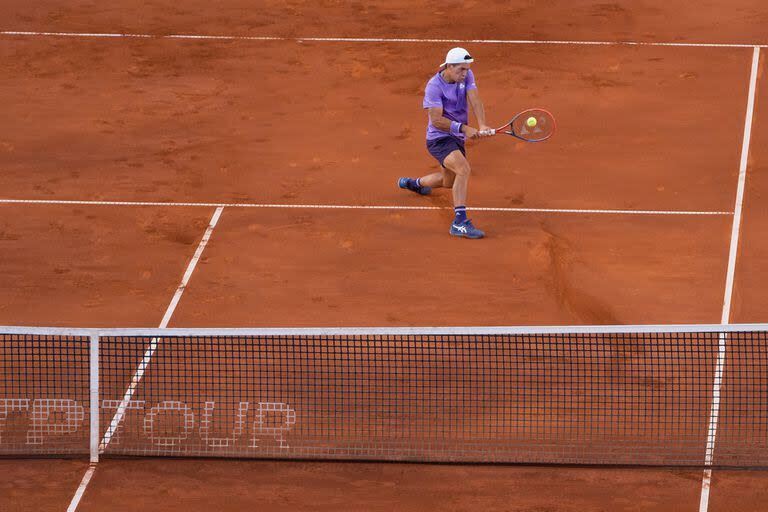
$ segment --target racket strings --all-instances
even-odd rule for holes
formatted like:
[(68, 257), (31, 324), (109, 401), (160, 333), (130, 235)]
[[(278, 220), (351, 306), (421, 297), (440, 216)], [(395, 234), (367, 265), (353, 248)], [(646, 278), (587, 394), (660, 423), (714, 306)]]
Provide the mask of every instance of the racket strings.
[(535, 142), (545, 140), (551, 137), (555, 130), (555, 124), (554, 117), (548, 111), (541, 109), (530, 109), (517, 114), (506, 126), (511, 128), (504, 132), (527, 141)]

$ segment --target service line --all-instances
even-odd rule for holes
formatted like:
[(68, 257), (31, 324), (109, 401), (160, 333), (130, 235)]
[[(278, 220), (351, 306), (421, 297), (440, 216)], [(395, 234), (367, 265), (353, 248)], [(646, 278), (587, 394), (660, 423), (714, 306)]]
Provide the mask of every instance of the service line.
[[(340, 210), (386, 210), (419, 211), (454, 210), (449, 206), (368, 205), (318, 204), (294, 204), (187, 202), (127, 201), (75, 200), (15, 199), (0, 199), (0, 204), (22, 204), (33, 205), (37, 204), (60, 205), (107, 206), (138, 206), (171, 207), (265, 208), (286, 209), (317, 209)], [(678, 215), (723, 216), (733, 215), (733, 211), (654, 210), (602, 209), (569, 209), (547, 208), (491, 207), (482, 207), (468, 206), (469, 210), (510, 213), (544, 213), (567, 214), (659, 215)]]

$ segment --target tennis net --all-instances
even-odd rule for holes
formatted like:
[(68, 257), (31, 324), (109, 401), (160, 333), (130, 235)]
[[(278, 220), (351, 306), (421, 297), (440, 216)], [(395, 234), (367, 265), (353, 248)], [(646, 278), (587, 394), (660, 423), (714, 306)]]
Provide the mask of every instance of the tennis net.
[(325, 329), (49, 329), (0, 327), (0, 455), (15, 456), (90, 454), (92, 461), (101, 456), (185, 456), (461, 462), (708, 466), (768, 466), (768, 325), (696, 325), (533, 328)]

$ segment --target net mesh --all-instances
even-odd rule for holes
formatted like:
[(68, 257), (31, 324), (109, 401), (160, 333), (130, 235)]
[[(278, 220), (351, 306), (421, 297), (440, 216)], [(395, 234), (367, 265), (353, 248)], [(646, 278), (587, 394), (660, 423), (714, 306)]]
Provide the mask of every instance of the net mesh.
[[(704, 465), (707, 444), (714, 445), (713, 465), (768, 466), (768, 350), (765, 331), (723, 333), (711, 332), (667, 332), (624, 334), (374, 335), (102, 336), (99, 342), (100, 449), (103, 455), (192, 456), (581, 464)], [(88, 453), (88, 340), (72, 338), (31, 338), (4, 336), (0, 369), (0, 454)], [(713, 386), (721, 341), (728, 343), (720, 393), (715, 398)], [(714, 397), (718, 407), (715, 445), (710, 417)], [(49, 416), (36, 418), (36, 411), (48, 407)]]
[(0, 335), (0, 455), (89, 454), (89, 410), (88, 406), (89, 386), (89, 341), (88, 337), (29, 335)]

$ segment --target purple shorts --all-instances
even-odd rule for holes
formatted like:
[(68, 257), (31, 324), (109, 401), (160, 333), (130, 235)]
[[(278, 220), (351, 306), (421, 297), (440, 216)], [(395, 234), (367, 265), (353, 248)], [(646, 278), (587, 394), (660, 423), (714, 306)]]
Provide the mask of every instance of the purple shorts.
[(444, 167), (444, 161), (447, 156), (455, 150), (459, 150), (466, 157), (466, 153), (463, 141), (453, 136), (447, 136), (432, 140), (427, 140), (426, 145), (430, 154)]

